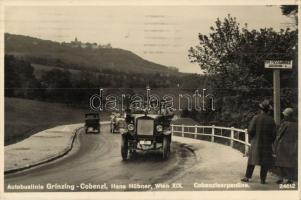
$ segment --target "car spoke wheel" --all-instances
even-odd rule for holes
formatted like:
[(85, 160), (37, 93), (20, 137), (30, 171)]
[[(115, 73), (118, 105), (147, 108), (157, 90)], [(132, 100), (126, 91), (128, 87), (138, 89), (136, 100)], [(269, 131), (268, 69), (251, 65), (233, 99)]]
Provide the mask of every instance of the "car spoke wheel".
[(168, 158), (170, 153), (170, 139), (169, 141), (168, 137), (164, 137), (163, 140), (163, 154), (162, 156), (164, 160)]
[(126, 160), (128, 156), (128, 140), (126, 136), (122, 136), (121, 149), (121, 153), (123, 161), (124, 160)]

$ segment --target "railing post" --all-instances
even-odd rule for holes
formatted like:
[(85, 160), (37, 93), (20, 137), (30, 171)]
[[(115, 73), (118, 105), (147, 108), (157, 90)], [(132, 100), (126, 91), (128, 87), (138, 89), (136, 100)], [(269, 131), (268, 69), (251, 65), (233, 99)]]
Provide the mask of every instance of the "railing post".
[(234, 133), (234, 129), (233, 131), (234, 127), (231, 127), (231, 134), (230, 141), (230, 145), (233, 149), (233, 145)]
[(248, 131), (249, 130), (245, 129), (245, 150), (244, 155), (246, 156), (248, 153), (249, 147), (248, 146), (249, 142)]
[(197, 139), (197, 125), (195, 125), (195, 129), (194, 131), (195, 135), (194, 133), (194, 139)]
[(182, 123), (181, 134), (182, 132), (182, 137), (184, 137), (184, 125)]
[(171, 135), (174, 135), (174, 125), (172, 123), (171, 128)]
[(215, 129), (215, 125), (212, 125), (212, 129), (211, 138), (211, 142), (214, 142)]

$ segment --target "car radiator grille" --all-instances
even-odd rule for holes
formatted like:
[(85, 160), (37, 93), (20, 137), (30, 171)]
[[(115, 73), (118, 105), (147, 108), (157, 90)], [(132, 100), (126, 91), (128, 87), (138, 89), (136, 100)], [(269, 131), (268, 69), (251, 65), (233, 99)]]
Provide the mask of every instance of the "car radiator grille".
[(153, 135), (154, 125), (154, 120), (149, 120), (141, 119), (139, 120), (138, 118), (137, 123), (137, 134), (140, 135)]

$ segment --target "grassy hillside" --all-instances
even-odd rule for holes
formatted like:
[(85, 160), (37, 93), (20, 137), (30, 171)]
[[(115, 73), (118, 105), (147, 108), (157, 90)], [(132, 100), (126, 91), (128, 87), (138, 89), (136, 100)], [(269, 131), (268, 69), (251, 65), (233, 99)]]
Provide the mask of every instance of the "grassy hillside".
[(144, 59), (129, 51), (115, 48), (104, 48), (92, 49), (77, 47), (72, 47), (69, 45), (51, 41), (25, 36), (5, 33), (5, 54), (9, 55), (13, 55), (27, 59), (32, 63), (50, 65), (59, 66), (59, 67), (100, 72), (103, 70), (109, 70), (126, 72), (149, 73), (153, 73), (157, 72), (162, 73), (175, 73), (175, 71), (168, 68), (168, 67), (145, 60)]
[[(62, 104), (54, 103), (48, 103), (30, 100), (14, 98), (5, 98), (5, 145), (13, 144), (22, 140), (32, 135), (33, 134), (48, 128), (63, 124), (82, 123), (84, 119), (84, 115), (87, 111), (83, 109), (73, 108)], [(103, 120), (108, 119), (105, 114), (102, 117)]]

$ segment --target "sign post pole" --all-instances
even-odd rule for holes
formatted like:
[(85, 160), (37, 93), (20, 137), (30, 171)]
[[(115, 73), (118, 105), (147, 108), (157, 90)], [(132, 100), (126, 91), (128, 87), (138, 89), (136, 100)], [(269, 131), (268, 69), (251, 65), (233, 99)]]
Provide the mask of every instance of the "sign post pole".
[(281, 125), (280, 124), (280, 69), (292, 69), (292, 60), (267, 60), (265, 61), (265, 65), (264, 67), (268, 69), (273, 69), (273, 92), (274, 110), (274, 119), (277, 126)]
[(277, 127), (278, 126), (280, 125), (280, 70), (278, 69), (273, 69), (273, 93), (274, 111), (274, 119)]

